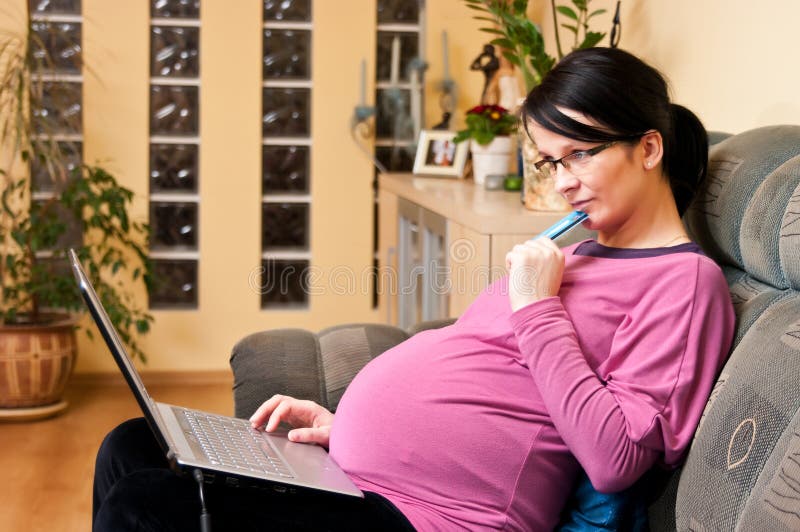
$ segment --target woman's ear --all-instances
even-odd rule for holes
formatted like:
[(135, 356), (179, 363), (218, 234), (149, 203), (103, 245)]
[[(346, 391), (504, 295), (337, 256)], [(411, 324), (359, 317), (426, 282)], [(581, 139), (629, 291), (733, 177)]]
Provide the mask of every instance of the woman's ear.
[(644, 134), (640, 141), (640, 145), (642, 148), (643, 162), (645, 169), (651, 169), (657, 167), (660, 163), (663, 157), (663, 139), (660, 133), (654, 129)]

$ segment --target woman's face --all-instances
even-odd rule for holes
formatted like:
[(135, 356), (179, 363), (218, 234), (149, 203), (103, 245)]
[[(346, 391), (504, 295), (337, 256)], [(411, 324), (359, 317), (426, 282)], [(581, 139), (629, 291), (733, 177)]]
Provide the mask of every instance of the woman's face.
[[(638, 212), (649, 204), (647, 200), (657, 194), (654, 185), (658, 180), (648, 170), (657, 166), (660, 161), (660, 151), (655, 162), (646, 145), (647, 141), (643, 138), (638, 140), (617, 142), (592, 156), (581, 169), (566, 170), (561, 163), (557, 165), (554, 177), (556, 190), (569, 202), (573, 209), (586, 212), (590, 219), (583, 224), (589, 229), (608, 234), (614, 234), (635, 218)], [(603, 144), (579, 141), (562, 136), (544, 128), (534, 121), (529, 121), (528, 129), (540, 152), (540, 159), (556, 160), (576, 152), (597, 147)], [(572, 118), (591, 125), (596, 125), (582, 115), (562, 110)]]

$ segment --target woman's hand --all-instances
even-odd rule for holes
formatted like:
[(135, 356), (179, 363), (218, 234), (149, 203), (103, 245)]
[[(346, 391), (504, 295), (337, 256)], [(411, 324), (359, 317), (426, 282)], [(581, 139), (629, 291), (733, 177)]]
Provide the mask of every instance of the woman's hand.
[(517, 245), (506, 254), (506, 266), (509, 272), (509, 297), (513, 312), (527, 305), (544, 298), (557, 295), (561, 285), (565, 261), (563, 253), (551, 239), (544, 237), (540, 237)]
[(293, 442), (310, 443), (315, 443), (327, 448), (330, 440), (330, 431), (334, 418), (334, 414), (318, 404), (308, 400), (301, 400), (281, 395), (275, 395), (259, 407), (249, 420), (254, 429), (262, 427), (268, 432), (275, 431), (281, 422), (285, 422), (294, 428), (288, 432), (288, 439)]

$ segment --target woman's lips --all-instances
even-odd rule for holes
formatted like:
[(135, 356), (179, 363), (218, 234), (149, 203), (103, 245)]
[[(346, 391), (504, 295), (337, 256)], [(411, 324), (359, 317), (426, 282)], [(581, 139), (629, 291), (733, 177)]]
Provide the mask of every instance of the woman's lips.
[(589, 204), (591, 200), (585, 200), (581, 201), (571, 202), (571, 205), (574, 210), (585, 210), (585, 207)]

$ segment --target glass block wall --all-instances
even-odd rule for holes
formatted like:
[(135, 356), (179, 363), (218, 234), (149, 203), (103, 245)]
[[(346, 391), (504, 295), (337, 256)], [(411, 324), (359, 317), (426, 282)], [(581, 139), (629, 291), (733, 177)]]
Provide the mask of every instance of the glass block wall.
[[(416, 142), (412, 124), (406, 115), (410, 114), (412, 86), (410, 82), (408, 66), (416, 58), (424, 60), (423, 26), (425, 6), (423, 0), (377, 0), (376, 86), (376, 131), (375, 154), (377, 160), (389, 171), (409, 172), (413, 170)], [(378, 251), (378, 232), (379, 206), (377, 198), (377, 171), (373, 183), (374, 191), (374, 248), (373, 269), (377, 272), (379, 262)], [(393, 92), (391, 81), (392, 46), (396, 36), (399, 40), (399, 81)], [(422, 103), (420, 121), (424, 116), (424, 73), (419, 79), (418, 97)], [(373, 308), (378, 306), (377, 279), (373, 278)], [(402, 119), (397, 120), (399, 112)]]
[(311, 127), (310, 109), (312, 88), (311, 55), (312, 27), (312, 0), (264, 0), (263, 10), (262, 177), (262, 252), (261, 307), (266, 309), (281, 308), (305, 308), (309, 305), (306, 278), (310, 262), (310, 177)]
[(154, 285), (149, 295), (151, 308), (164, 309), (192, 309), (198, 306), (198, 278), (199, 242), (198, 234), (199, 204), (199, 186), (198, 163), (200, 143), (199, 129), (200, 53), (200, 0), (151, 0), (150, 53), (150, 141), (149, 158), (150, 210), (149, 217), (151, 229), (150, 246), (154, 272)]
[[(413, 129), (407, 120), (396, 121), (396, 111), (410, 113), (411, 89), (408, 67), (413, 59), (423, 57), (422, 26), (422, 18), (424, 6), (420, 0), (377, 0), (376, 91), (376, 158), (390, 171), (411, 171), (413, 167), (414, 148), (416, 141), (413, 137)], [(395, 37), (399, 38), (400, 47), (399, 62), (399, 102), (392, 102), (390, 88), (392, 42)], [(419, 91), (421, 96), (423, 91), (421, 78)]]
[[(33, 141), (46, 143), (55, 142), (66, 160), (65, 171), (69, 179), (75, 176), (71, 173), (82, 164), (83, 131), (82, 118), (82, 8), (80, 0), (28, 0), (31, 17), (31, 30), (35, 35), (33, 54), (46, 67), (32, 79), (35, 90), (41, 86), (41, 100), (33, 99), (31, 112), (36, 116), (41, 130), (36, 132)], [(31, 166), (32, 199), (36, 202), (46, 202), (55, 195), (63, 184), (55, 182), (42, 163), (33, 159)], [(67, 221), (68, 230), (59, 244), (77, 246), (82, 243), (82, 227), (71, 213), (65, 212), (60, 217)], [(51, 251), (40, 251), (39, 258), (43, 261), (50, 261)], [(53, 264), (57, 268), (66, 268), (66, 260), (61, 264)]]

